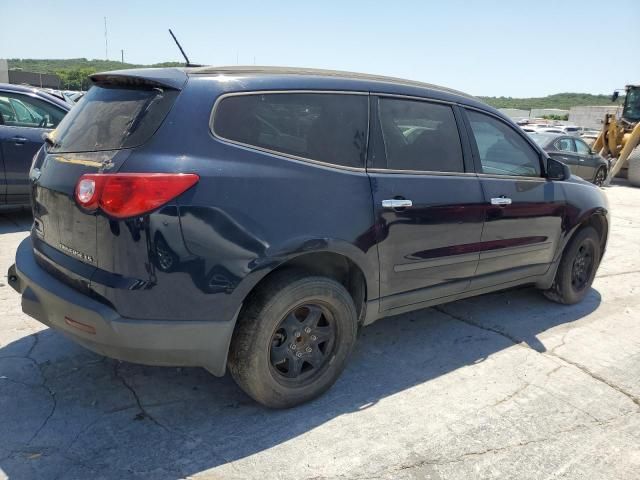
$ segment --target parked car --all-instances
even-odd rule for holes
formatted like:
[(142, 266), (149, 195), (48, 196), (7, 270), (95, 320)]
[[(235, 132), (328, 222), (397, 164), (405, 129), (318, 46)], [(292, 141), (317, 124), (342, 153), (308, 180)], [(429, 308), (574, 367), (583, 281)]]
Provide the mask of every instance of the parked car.
[(38, 153), (31, 170), (34, 224), (31, 235), (20, 244), (7, 279), (22, 296), (23, 311), (99, 354), (145, 364), (204, 367), (215, 375), (224, 375), (227, 364), (235, 381), (253, 398), (269, 407), (288, 407), (312, 399), (331, 387), (344, 368), (360, 328), (380, 318), (517, 285), (534, 284), (553, 301), (569, 304), (581, 301), (588, 292), (608, 240), (609, 212), (603, 191), (571, 175), (568, 167), (545, 153), (507, 117), (470, 96), (441, 87), (397, 79), (332, 71), (248, 67), (132, 70), (92, 75), (93, 86)]
[(29, 205), (29, 187), (28, 175), (33, 157), (43, 143), (42, 135), (56, 127), (70, 109), (67, 103), (36, 88), (5, 84), (0, 84), (0, 205)]
[(534, 133), (530, 137), (539, 145), (552, 157), (568, 165), (571, 169), (572, 173), (596, 185), (601, 186), (604, 182), (608, 173), (609, 165), (608, 161), (598, 154), (594, 152), (586, 142), (580, 138), (569, 135), (563, 135), (539, 133)]

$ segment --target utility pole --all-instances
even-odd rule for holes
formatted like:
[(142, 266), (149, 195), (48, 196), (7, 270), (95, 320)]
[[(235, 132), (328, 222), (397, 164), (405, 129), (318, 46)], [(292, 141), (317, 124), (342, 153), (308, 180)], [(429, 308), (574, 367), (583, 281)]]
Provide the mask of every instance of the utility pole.
[(108, 39), (107, 22), (107, 18), (105, 15), (104, 20), (104, 26), (105, 46), (105, 60), (108, 60)]
[(125, 50), (121, 49), (121, 63), (124, 63), (124, 51)]

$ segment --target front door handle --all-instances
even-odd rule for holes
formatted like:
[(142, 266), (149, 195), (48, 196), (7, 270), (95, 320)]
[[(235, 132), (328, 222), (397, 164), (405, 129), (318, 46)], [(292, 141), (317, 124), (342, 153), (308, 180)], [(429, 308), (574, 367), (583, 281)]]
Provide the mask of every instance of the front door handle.
[(491, 198), (491, 204), (494, 205), (502, 206), (509, 205), (512, 203), (512, 199), (503, 196), (501, 197)]
[(12, 137), (12, 139), (16, 145), (21, 145), (27, 142), (28, 140), (27, 138), (18, 136), (14, 136), (16, 137)]
[(407, 199), (389, 199), (385, 200), (382, 200), (382, 207), (385, 208), (401, 208), (412, 207), (412, 201)]

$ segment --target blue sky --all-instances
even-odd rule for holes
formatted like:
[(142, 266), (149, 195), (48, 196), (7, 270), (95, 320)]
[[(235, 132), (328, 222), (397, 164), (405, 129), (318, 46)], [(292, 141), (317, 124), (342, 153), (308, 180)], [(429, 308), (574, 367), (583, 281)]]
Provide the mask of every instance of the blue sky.
[(106, 0), (99, 2), (67, 0), (0, 0), (0, 11), (4, 20), (0, 32), (0, 58), (105, 58), (103, 16), (108, 20), (109, 58), (118, 59), (123, 48), (126, 62), (145, 63), (182, 59), (166, 30), (173, 29), (193, 62), (220, 65), (237, 64), (280, 65), (338, 69), (396, 76), (439, 84), (477, 95), (538, 96), (567, 91), (595, 93), (608, 93), (631, 82), (640, 82), (640, 61), (634, 60), (631, 51), (611, 44), (620, 38), (620, 44), (640, 46), (640, 4), (638, 0), (596, 1), (491, 0), (481, 1), (324, 1), (314, 2), (292, 1), (162, 1)]

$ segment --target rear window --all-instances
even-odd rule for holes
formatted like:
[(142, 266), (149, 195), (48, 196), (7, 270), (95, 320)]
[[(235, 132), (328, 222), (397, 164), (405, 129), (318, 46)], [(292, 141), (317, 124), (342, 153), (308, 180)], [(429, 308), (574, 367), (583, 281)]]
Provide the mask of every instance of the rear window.
[(56, 153), (110, 150), (136, 147), (146, 142), (155, 132), (163, 121), (174, 102), (179, 91), (156, 88), (122, 88), (93, 86), (79, 103), (67, 115), (51, 135), (53, 145), (49, 145), (48, 151)]
[(215, 134), (221, 138), (271, 151), (348, 167), (364, 167), (368, 120), (368, 96), (362, 95), (315, 93), (269, 93), (230, 96), (222, 99), (214, 112), (212, 129)]

